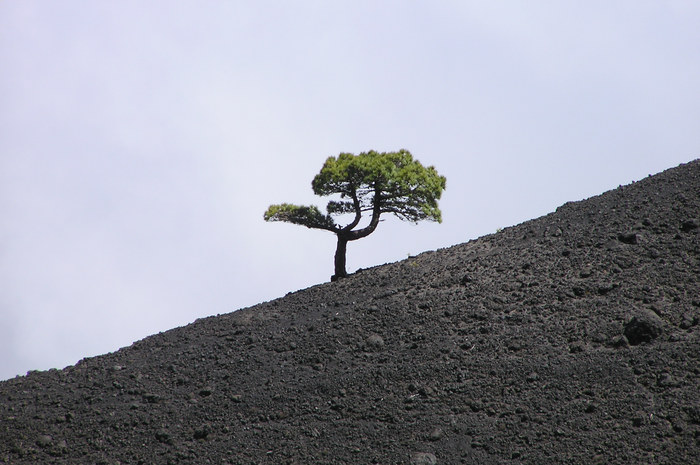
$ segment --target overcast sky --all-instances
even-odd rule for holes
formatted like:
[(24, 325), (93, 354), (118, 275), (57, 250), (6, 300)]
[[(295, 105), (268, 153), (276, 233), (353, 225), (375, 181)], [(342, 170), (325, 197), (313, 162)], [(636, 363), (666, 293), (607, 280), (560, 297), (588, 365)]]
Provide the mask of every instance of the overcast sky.
[(409, 150), (425, 165), (434, 165), (448, 182), (440, 204), (445, 222), (413, 224), (387, 219), (371, 236), (348, 245), (348, 271), (403, 259), (412, 254), (454, 245), (548, 213), (567, 201), (583, 199), (700, 157), (700, 3), (695, 0), (537, 1), (355, 1), (7, 1), (0, 6), (0, 380), (36, 369), (62, 368), (86, 357), (114, 351), (144, 337), (211, 315), (229, 312), (327, 281), (333, 272), (334, 235), (293, 225), (262, 221), (268, 204), (286, 202), (325, 206), (326, 200), (314, 196), (309, 184), (327, 157), (343, 152)]

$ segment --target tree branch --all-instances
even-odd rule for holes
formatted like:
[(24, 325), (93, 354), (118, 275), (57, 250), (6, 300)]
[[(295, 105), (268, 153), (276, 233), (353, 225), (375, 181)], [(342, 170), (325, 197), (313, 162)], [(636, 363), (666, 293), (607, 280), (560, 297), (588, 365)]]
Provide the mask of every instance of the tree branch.
[(348, 231), (348, 240), (355, 240), (366, 237), (374, 231), (379, 223), (380, 217), (382, 212), (381, 207), (381, 187), (379, 184), (375, 184), (373, 202), (372, 217), (368, 226), (359, 230), (353, 231)]
[(355, 211), (355, 217), (353, 221), (341, 229), (341, 231), (346, 232), (351, 230), (358, 225), (361, 220), (362, 216), (362, 212), (359, 200), (354, 187), (352, 187), (351, 196), (353, 204)]
[(316, 206), (300, 206), (288, 204), (279, 204), (277, 205), (271, 205), (265, 213), (264, 216), (265, 221), (281, 221), (304, 226), (309, 228), (326, 230), (337, 233), (340, 229), (329, 215), (323, 215)]

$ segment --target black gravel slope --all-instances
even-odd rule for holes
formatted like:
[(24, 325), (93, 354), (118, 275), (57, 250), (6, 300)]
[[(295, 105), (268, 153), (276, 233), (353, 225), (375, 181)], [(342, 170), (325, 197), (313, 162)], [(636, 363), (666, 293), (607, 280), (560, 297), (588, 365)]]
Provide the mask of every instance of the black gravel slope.
[(0, 463), (123, 464), (564, 464), (700, 464), (700, 159), (581, 202), (567, 203), (551, 214), (470, 242), (357, 273), (342, 281), (312, 287), (272, 301), (152, 336), (114, 353), (84, 360), (72, 368), (33, 373), (0, 383)]

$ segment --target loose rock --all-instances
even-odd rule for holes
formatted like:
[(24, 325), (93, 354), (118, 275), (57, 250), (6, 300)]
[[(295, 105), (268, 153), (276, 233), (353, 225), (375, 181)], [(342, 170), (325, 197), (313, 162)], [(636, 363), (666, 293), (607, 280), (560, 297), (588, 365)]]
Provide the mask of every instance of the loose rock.
[(368, 350), (378, 350), (384, 348), (384, 339), (380, 335), (376, 334), (371, 334), (366, 340), (366, 346)]
[(623, 233), (618, 234), (618, 240), (626, 244), (636, 244), (638, 240), (638, 237), (636, 233), (632, 232), (627, 232)]
[(412, 454), (411, 459), (411, 465), (437, 465), (437, 459), (435, 455), (431, 453), (421, 452), (417, 452)]
[(638, 310), (632, 318), (626, 325), (624, 331), (624, 335), (633, 347), (642, 343), (649, 342), (661, 335), (663, 330), (663, 322), (652, 310)]

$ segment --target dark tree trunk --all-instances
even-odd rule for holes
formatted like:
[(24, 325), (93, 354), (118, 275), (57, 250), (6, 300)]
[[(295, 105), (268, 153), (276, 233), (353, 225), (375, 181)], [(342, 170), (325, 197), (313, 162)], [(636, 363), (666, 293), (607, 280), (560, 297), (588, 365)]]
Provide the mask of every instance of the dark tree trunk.
[(342, 235), (338, 233), (337, 249), (336, 249), (334, 262), (335, 266), (335, 274), (331, 277), (331, 281), (335, 281), (341, 278), (347, 277), (346, 266), (346, 252), (348, 239)]
[(354, 190), (352, 196), (356, 214), (354, 221), (343, 228), (335, 230), (338, 239), (335, 257), (335, 274), (331, 277), (331, 281), (337, 281), (338, 279), (347, 277), (346, 266), (346, 251), (348, 241), (351, 241), (366, 237), (374, 231), (379, 223), (379, 219), (381, 214), (381, 193), (380, 186), (377, 185), (374, 192), (372, 217), (369, 225), (359, 230), (352, 230), (360, 221), (362, 216), (361, 206)]

